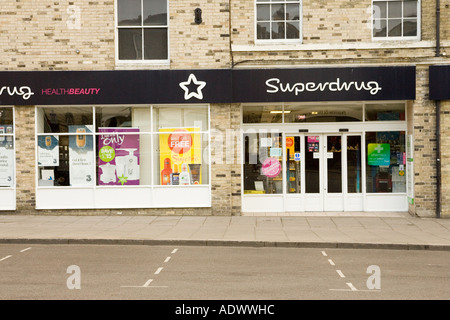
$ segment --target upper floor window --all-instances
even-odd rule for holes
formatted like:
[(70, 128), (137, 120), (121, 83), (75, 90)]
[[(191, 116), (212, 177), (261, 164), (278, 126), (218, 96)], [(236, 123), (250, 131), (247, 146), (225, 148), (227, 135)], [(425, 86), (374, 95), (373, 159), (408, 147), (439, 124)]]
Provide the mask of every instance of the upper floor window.
[(373, 0), (373, 39), (418, 39), (420, 34), (420, 0), (391, 0), (379, 1)]
[(167, 0), (117, 0), (117, 14), (118, 60), (147, 61), (166, 61), (168, 58), (168, 5)]
[(256, 0), (256, 37), (258, 41), (267, 41), (269, 42), (284, 41), (288, 42), (301, 40), (301, 0)]

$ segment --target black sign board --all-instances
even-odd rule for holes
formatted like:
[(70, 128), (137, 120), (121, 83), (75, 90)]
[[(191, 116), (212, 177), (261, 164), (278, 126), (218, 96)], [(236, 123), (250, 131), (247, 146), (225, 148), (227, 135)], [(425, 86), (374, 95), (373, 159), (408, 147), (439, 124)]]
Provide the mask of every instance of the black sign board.
[[(61, 105), (104, 104), (193, 103), (203, 102), (214, 103), (229, 102), (231, 95), (231, 70), (225, 69), (217, 70), (157, 70), (147, 71), (143, 70), (133, 71), (48, 71), (22, 72), (0, 72), (0, 104), (31, 105)], [(223, 82), (224, 86), (217, 83)]]
[(415, 100), (415, 67), (360, 67), (350, 68), (275, 69), (237, 70), (233, 72), (233, 99), (242, 102), (286, 102), (309, 101), (347, 101), (370, 100)]
[(415, 100), (415, 67), (359, 67), (351, 68), (338, 68), (268, 69), (169, 70), (105, 71), (0, 71), (0, 105), (81, 105), (104, 104), (169, 104), (265, 102), (386, 100)]
[(450, 65), (440, 65), (438, 66), (430, 66), (429, 72), (430, 84), (429, 82), (430, 90), (430, 100), (450, 100)]

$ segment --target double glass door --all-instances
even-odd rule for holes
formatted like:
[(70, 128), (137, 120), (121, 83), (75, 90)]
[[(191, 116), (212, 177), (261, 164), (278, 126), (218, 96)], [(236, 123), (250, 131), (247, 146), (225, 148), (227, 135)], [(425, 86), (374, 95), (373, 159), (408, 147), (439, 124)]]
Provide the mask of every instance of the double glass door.
[(315, 134), (307, 134), (285, 135), (286, 147), (286, 172), (285, 176), (286, 188), (286, 200), (285, 207), (287, 211), (327, 211), (362, 210), (362, 192), (361, 135), (345, 133), (333, 134)]

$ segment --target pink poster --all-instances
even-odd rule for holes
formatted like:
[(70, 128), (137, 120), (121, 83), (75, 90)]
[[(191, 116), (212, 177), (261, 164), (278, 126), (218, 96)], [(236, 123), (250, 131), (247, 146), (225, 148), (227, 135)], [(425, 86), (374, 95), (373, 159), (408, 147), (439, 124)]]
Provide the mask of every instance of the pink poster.
[(99, 185), (139, 185), (140, 170), (139, 143), (139, 128), (99, 128), (99, 132), (102, 133), (98, 138), (98, 181)]
[(278, 176), (280, 174), (282, 167), (280, 161), (276, 158), (267, 158), (262, 164), (262, 174), (270, 178), (274, 178)]

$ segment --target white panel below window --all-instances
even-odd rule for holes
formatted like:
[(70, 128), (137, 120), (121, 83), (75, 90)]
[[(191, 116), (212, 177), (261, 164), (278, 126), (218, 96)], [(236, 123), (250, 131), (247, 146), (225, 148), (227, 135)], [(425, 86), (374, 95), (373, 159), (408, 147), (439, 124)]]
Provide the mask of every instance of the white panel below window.
[(15, 210), (16, 208), (16, 193), (15, 189), (0, 189), (0, 210)]

